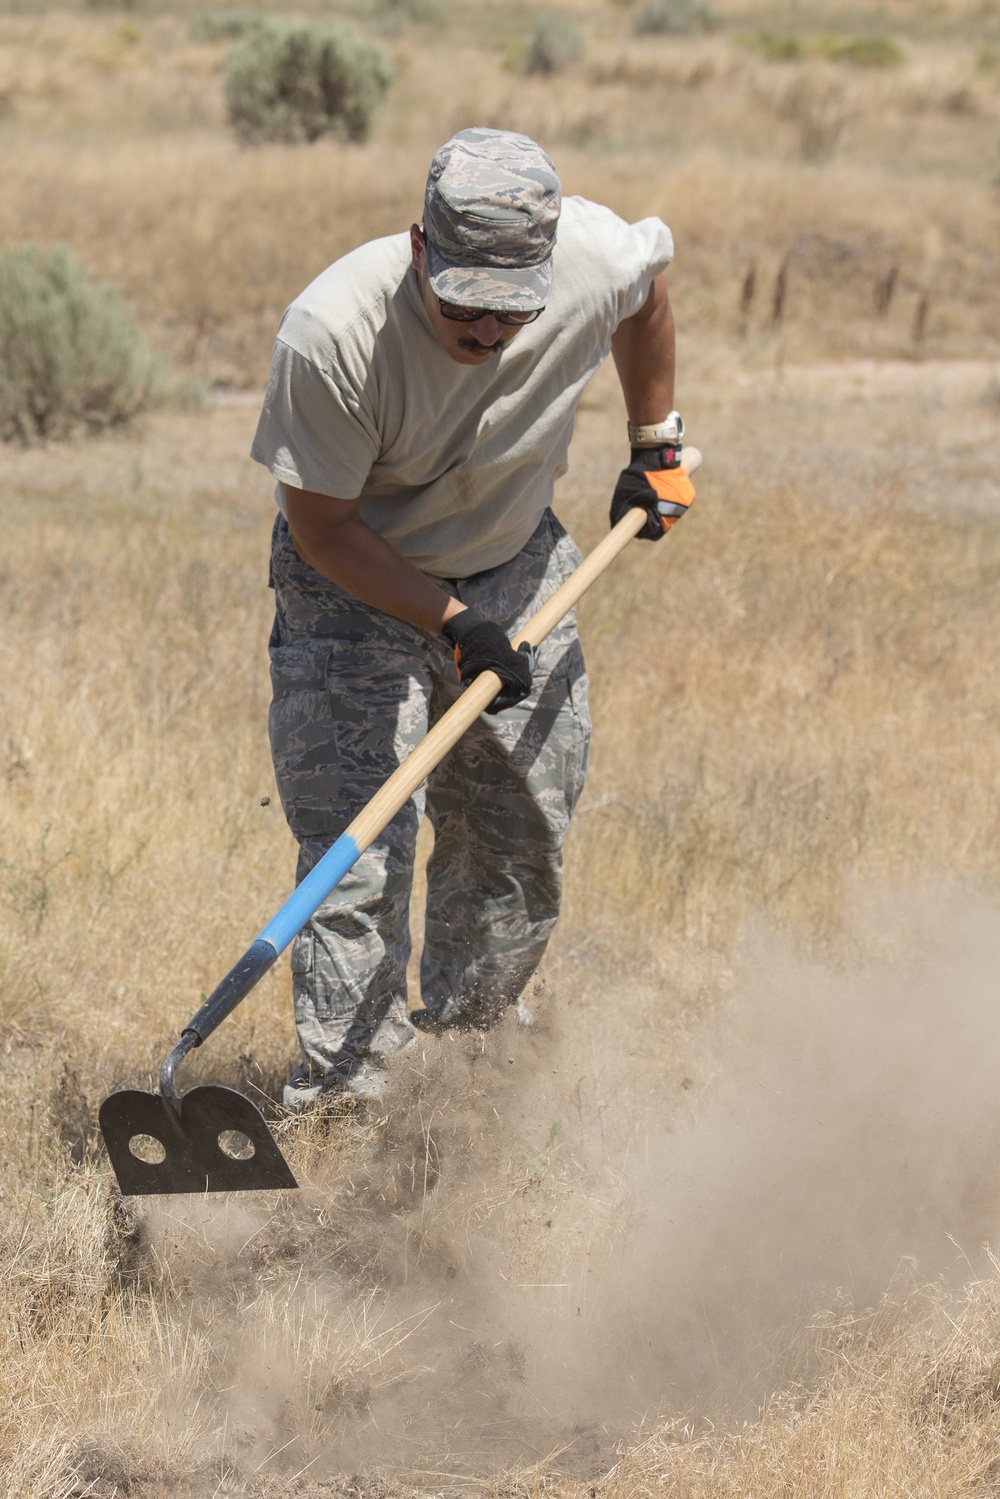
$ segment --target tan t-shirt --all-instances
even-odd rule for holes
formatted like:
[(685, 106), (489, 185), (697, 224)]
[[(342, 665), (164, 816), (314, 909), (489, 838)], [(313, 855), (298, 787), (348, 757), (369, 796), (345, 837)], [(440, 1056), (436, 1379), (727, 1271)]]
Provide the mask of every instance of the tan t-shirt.
[(642, 307), (653, 278), (672, 260), (673, 244), (669, 229), (654, 217), (630, 226), (609, 210), (578, 197), (563, 202), (554, 257), (552, 294), (544, 312), (486, 366), (464, 366), (452, 360), (431, 328), (410, 262), (408, 233), (367, 243), (330, 266), (290, 305), (281, 323), (251, 456), (283, 483), (348, 500), (360, 497), (361, 518), (422, 570), (437, 577), (462, 577), (506, 562), (524, 546), (552, 498), (554, 481), (565, 472), (574, 414), (584, 386), (608, 354), (615, 327)]

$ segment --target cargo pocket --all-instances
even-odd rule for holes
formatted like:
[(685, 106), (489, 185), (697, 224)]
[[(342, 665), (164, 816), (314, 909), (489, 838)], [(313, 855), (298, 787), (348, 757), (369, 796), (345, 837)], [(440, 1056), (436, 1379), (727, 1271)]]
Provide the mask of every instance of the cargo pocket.
[(567, 817), (571, 817), (582, 793), (588, 768), (592, 727), (589, 706), (589, 685), (581, 646), (577, 641), (567, 658), (567, 675), (570, 724), (571, 728), (567, 748), (566, 763), (565, 793)]
[(272, 645), (270, 652), (273, 696), (269, 714), (269, 732), (275, 776), (285, 815), (296, 839), (331, 838), (344, 826), (343, 807), (338, 791), (341, 778), (329, 697), (326, 687), (326, 665), (330, 649), (329, 640), (312, 640), (286, 645)]
[(293, 940), (290, 952), (290, 966), (293, 983), (293, 1006), (296, 1023), (300, 1025), (315, 1014), (315, 1004), (312, 981), (314, 965), (314, 936), (308, 924)]
[(587, 697), (587, 680), (579, 641), (572, 640), (541, 682), (538, 699), (502, 714), (493, 732), (502, 742), (507, 741), (510, 767), (520, 779), (550, 837), (560, 844), (568, 829), (570, 819), (583, 788), (589, 756), (590, 718)]
[(429, 688), (418, 683), (418, 668), (410, 651), (381, 643), (335, 642), (329, 652), (326, 667), (327, 703), (342, 794), (354, 816), (397, 768), (426, 731)]
[[(320, 634), (284, 644), (273, 640), (270, 653), (273, 695), (269, 723), (275, 774), (285, 813), (292, 831), (300, 842), (330, 840), (339, 836), (426, 730), (428, 690), (418, 684), (422, 663), (415, 645), (419, 633), (358, 608), (340, 621), (340, 633)], [(398, 629), (399, 642), (389, 636)]]

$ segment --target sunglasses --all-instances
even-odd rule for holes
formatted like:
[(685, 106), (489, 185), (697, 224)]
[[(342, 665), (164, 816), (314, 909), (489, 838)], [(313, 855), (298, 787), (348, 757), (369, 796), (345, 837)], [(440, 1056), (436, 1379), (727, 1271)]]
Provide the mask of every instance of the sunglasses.
[(493, 317), (499, 324), (507, 326), (524, 326), (536, 320), (545, 309), (540, 308), (529, 311), (498, 311), (491, 309), (469, 308), (443, 301), (439, 298), (439, 305), (442, 316), (449, 320), (464, 323), (471, 323), (488, 316)]

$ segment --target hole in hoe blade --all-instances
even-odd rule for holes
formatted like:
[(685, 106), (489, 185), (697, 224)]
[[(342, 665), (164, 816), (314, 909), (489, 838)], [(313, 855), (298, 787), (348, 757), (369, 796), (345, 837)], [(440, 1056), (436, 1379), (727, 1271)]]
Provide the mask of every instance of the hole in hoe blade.
[(129, 1151), (138, 1160), (146, 1164), (155, 1165), (162, 1163), (166, 1157), (166, 1149), (158, 1139), (148, 1134), (135, 1134), (129, 1141)]
[(239, 1130), (228, 1129), (220, 1132), (218, 1139), (218, 1145), (221, 1152), (231, 1159), (238, 1161), (250, 1160), (255, 1154), (254, 1145), (248, 1136)]

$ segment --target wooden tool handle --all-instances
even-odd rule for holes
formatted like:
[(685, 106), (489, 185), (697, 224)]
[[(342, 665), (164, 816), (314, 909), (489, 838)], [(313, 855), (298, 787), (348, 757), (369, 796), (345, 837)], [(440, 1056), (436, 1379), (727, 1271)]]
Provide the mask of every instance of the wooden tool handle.
[[(365, 850), (475, 720), (486, 709), (503, 686), (501, 678), (491, 670), (478, 675), (345, 830), (361, 851)], [(561, 586), (512, 639), (514, 648), (525, 642), (537, 648), (647, 521), (647, 511), (632, 507)], [(698, 449), (688, 446), (681, 451), (682, 465), (689, 474), (699, 467), (703, 457)]]

